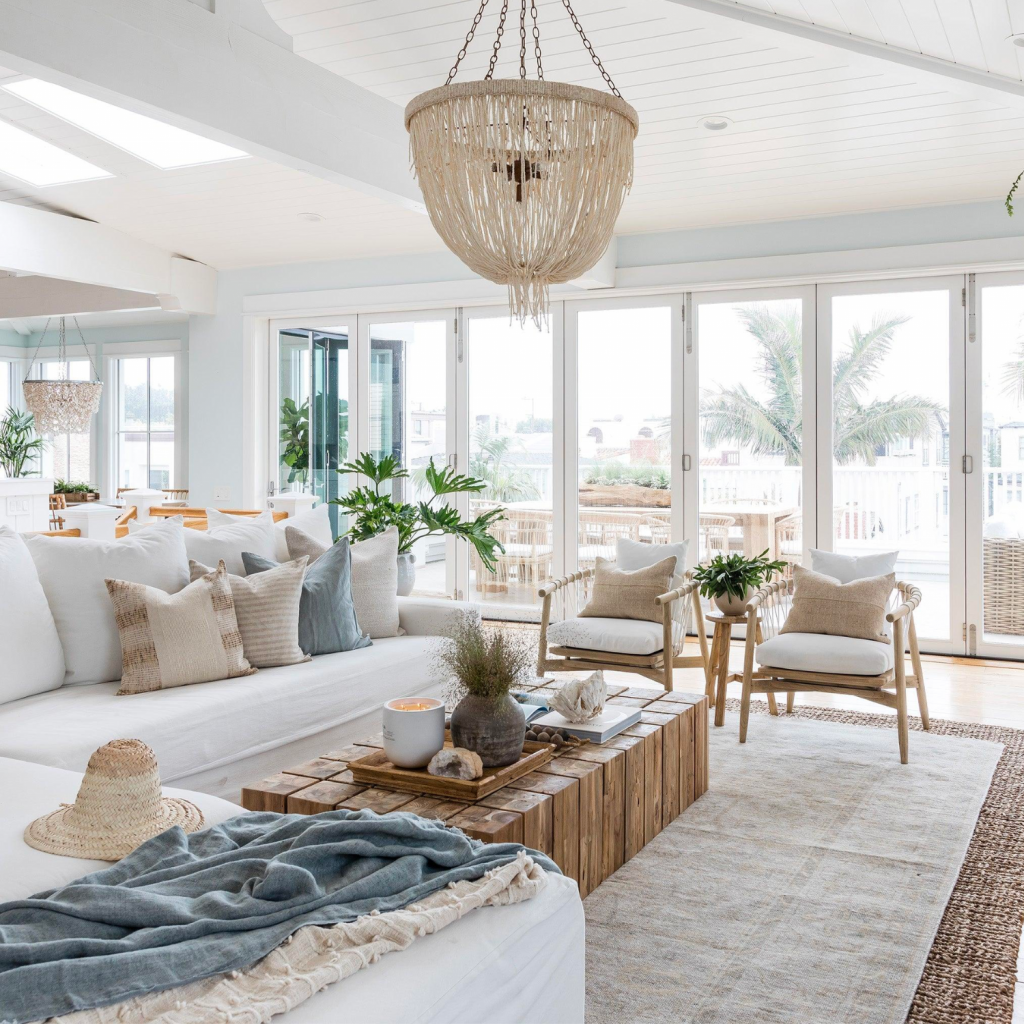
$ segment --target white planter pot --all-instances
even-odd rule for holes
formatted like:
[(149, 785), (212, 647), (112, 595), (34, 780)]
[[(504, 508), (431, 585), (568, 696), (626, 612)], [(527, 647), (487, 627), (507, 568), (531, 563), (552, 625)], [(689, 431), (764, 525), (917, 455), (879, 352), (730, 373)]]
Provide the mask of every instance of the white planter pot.
[(397, 595), (406, 596), (410, 595), (414, 587), (416, 578), (415, 557), (411, 552), (398, 553), (398, 580)]
[(745, 606), (747, 602), (753, 594), (753, 590), (748, 587), (745, 592), (743, 597), (739, 599), (731, 595), (716, 596), (713, 600), (721, 613), (728, 616), (742, 616), (746, 614)]

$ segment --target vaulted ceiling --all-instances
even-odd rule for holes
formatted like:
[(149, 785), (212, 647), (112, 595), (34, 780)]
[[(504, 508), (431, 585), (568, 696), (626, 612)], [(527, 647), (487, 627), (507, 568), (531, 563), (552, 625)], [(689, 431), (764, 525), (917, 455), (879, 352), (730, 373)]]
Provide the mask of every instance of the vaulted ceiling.
[[(575, 0), (573, 7), (622, 93), (641, 113), (635, 184), (617, 227), (620, 234), (999, 198), (1020, 169), (1024, 97), (997, 87), (1002, 80), (1021, 83), (1024, 52), (1007, 37), (1024, 29), (1024, 0), (747, 0), (744, 5), (683, 0)], [(0, 176), (0, 199), (70, 210), (219, 268), (257, 264), (436, 250), (442, 247), (425, 216), (259, 158), (171, 171), (159, 170), (0, 90), (0, 117), (33, 131), (114, 173), (111, 179), (37, 189)], [(264, 0), (269, 15), (294, 39), (295, 52), (399, 105), (445, 78), (480, 0)], [(539, 0), (544, 67), (547, 77), (603, 87), (559, 0)], [(951, 77), (786, 32), (787, 20), (915, 54), (927, 55), (998, 77), (991, 88), (971, 86)], [(485, 67), (501, 3), (492, 0), (458, 77), (480, 77)], [(518, 23), (510, 14), (499, 73), (516, 74)], [(726, 7), (782, 18), (776, 28), (744, 22)], [(730, 121), (723, 131), (709, 131), (700, 122), (710, 114)]]

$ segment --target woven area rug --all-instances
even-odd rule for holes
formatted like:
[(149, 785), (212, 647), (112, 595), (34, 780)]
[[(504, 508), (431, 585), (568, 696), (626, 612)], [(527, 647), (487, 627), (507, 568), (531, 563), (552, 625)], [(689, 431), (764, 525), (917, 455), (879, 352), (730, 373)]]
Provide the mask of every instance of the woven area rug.
[(806, 707), (781, 718), (752, 715), (748, 745), (739, 746), (735, 702), (730, 701), (726, 727), (711, 730), (711, 790), (585, 901), (588, 933), (588, 1022), (674, 1021), (698, 1024), (866, 1024), (1011, 1022), (1015, 963), (1024, 905), (1024, 732), (936, 721), (931, 735), (914, 731), (910, 766), (899, 765), (893, 717)]

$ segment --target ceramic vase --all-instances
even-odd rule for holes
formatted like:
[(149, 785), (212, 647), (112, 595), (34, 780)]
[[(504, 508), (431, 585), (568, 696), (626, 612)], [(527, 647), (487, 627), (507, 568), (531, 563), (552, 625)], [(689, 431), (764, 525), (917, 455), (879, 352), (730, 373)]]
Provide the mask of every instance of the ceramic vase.
[(480, 757), (484, 767), (504, 767), (517, 761), (522, 753), (526, 730), (525, 715), (520, 705), (510, 696), (494, 700), (467, 694), (458, 704), (451, 716), (451, 731), (453, 745), (475, 751)]
[(398, 578), (397, 595), (406, 596), (410, 595), (414, 587), (416, 578), (415, 557), (412, 552), (399, 552), (398, 557)]
[(753, 590), (747, 587), (742, 598), (736, 598), (735, 596), (728, 594), (717, 596), (714, 599), (716, 606), (722, 614), (729, 616), (744, 616), (746, 613), (745, 606), (747, 602), (753, 594)]

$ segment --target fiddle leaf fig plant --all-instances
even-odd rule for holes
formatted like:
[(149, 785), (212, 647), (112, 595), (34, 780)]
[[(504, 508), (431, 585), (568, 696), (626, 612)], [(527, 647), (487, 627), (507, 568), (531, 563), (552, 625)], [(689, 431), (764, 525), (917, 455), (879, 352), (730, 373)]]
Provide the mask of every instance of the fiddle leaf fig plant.
[(729, 597), (742, 600), (749, 590), (756, 590), (769, 580), (774, 573), (784, 571), (787, 563), (781, 560), (770, 560), (766, 548), (761, 554), (752, 558), (747, 558), (738, 553), (728, 556), (718, 555), (705, 565), (701, 565), (693, 570), (692, 577), (700, 586), (700, 594), (706, 598)]
[(484, 481), (457, 473), (449, 466), (435, 467), (432, 458), (422, 475), (432, 494), (426, 501), (411, 503), (394, 501), (389, 487), (382, 491), (382, 486), (396, 479), (408, 478), (409, 474), (392, 454), (377, 460), (369, 453), (362, 453), (358, 458), (340, 467), (338, 472), (360, 474), (371, 482), (333, 500), (352, 520), (347, 535), (357, 542), (377, 535), (394, 525), (399, 531), (399, 553), (410, 552), (416, 541), (431, 535), (450, 535), (458, 537), (473, 545), (487, 569), (494, 573), (496, 552), (504, 552), (503, 546), (489, 531), (493, 524), (505, 518), (503, 508), (492, 508), (471, 519), (463, 520), (456, 509), (442, 500), (446, 495), (481, 492), (487, 485)]

